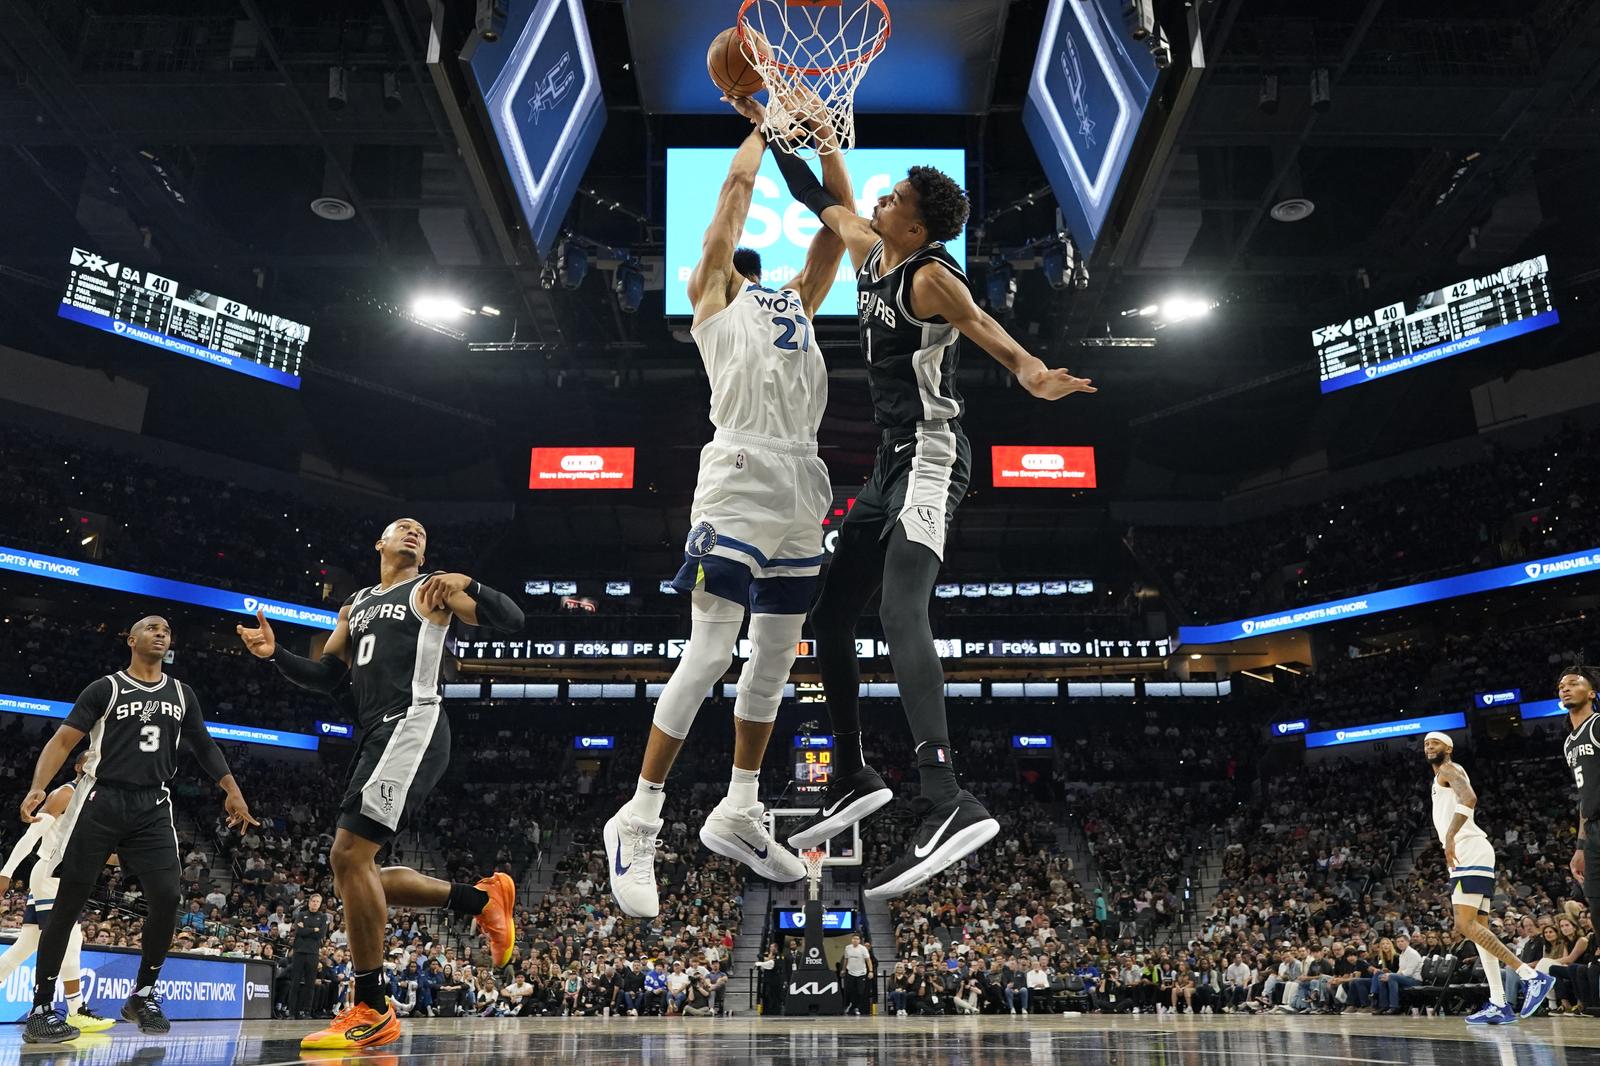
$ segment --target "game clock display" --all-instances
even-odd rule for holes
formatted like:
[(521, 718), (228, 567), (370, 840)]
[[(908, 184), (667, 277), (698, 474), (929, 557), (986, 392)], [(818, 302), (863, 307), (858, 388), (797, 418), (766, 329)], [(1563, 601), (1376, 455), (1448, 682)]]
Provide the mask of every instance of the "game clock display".
[(71, 249), (68, 282), (57, 314), (61, 317), (130, 339), (290, 388), (299, 388), (302, 354), (310, 333), (308, 326), (114, 260), (84, 249)]

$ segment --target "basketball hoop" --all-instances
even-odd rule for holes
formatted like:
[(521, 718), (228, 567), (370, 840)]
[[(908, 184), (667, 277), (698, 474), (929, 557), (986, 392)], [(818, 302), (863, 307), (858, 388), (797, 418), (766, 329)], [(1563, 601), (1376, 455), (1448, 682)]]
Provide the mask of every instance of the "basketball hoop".
[(827, 854), (825, 850), (814, 849), (800, 851), (800, 855), (806, 866), (806, 876), (808, 888), (808, 898), (814, 900), (819, 898), (822, 870)]
[[(769, 91), (765, 131), (776, 145), (806, 157), (848, 150), (854, 143), (854, 94), (867, 69), (884, 47), (890, 35), (891, 22), (886, 0), (743, 0), (736, 25), (743, 52), (750, 63), (759, 71)], [(768, 47), (757, 47), (757, 39), (765, 41)]]

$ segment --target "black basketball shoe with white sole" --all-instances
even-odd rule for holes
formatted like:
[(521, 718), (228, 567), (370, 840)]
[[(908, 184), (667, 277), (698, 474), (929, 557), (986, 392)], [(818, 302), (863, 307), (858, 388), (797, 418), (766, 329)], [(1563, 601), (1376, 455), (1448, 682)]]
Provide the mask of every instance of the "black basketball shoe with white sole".
[(23, 1042), (31, 1044), (40, 1043), (62, 1043), (77, 1039), (81, 1034), (79, 1030), (67, 1023), (62, 1012), (52, 1009), (34, 1009), (27, 1017), (22, 1036)]
[(910, 892), (991, 840), (999, 831), (1000, 825), (971, 793), (961, 790), (954, 800), (936, 806), (921, 796), (912, 801), (913, 811), (920, 817), (907, 854), (868, 881), (864, 894), (868, 899), (891, 899)]
[(820, 811), (790, 833), (787, 840), (790, 847), (798, 850), (819, 847), (828, 840), (867, 818), (892, 800), (893, 794), (876, 770), (864, 766), (848, 774), (831, 779), (824, 790)]

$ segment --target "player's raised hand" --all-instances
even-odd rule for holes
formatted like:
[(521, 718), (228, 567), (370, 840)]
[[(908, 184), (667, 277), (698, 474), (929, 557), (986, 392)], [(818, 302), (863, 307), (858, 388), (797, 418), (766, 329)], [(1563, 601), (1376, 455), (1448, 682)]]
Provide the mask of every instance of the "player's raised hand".
[(722, 95), (721, 100), (729, 104), (737, 112), (758, 127), (764, 126), (767, 121), (767, 112), (764, 105), (752, 97), (746, 96), (734, 96)]
[(264, 615), (264, 610), (258, 609), (257, 614), (258, 627), (248, 629), (241, 624), (236, 627), (236, 632), (248, 650), (258, 658), (269, 658), (275, 653), (276, 647), (274, 631)]
[(1030, 394), (1038, 398), (1053, 401), (1075, 393), (1094, 393), (1098, 391), (1092, 384), (1091, 379), (1075, 377), (1065, 368), (1052, 369), (1039, 364), (1018, 374), (1019, 381)]
[(1586, 866), (1584, 850), (1580, 846), (1574, 853), (1570, 863), (1570, 870), (1575, 880), (1581, 883), (1585, 877)]
[(260, 822), (252, 816), (247, 803), (239, 791), (229, 792), (225, 799), (226, 824), (229, 829), (241, 828), (245, 825), (259, 826)]
[(36, 813), (46, 798), (46, 791), (39, 789), (33, 789), (28, 792), (20, 804), (20, 813), (22, 821), (29, 823), (37, 822), (40, 818)]
[(472, 579), (466, 575), (458, 573), (431, 574), (418, 589), (418, 601), (425, 610), (435, 611), (444, 609), (449, 598), (456, 593), (463, 591), (472, 583)]

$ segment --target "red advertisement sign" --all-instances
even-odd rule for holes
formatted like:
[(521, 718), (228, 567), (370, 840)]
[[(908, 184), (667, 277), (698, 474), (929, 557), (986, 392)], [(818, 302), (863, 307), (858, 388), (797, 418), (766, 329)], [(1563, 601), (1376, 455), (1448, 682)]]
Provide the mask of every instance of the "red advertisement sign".
[(634, 485), (634, 447), (612, 447), (546, 448), (536, 447), (531, 450), (529, 489), (631, 489)]
[(1097, 487), (1094, 448), (1087, 446), (997, 446), (992, 446), (993, 487), (1001, 488), (1039, 488), (1084, 489)]

